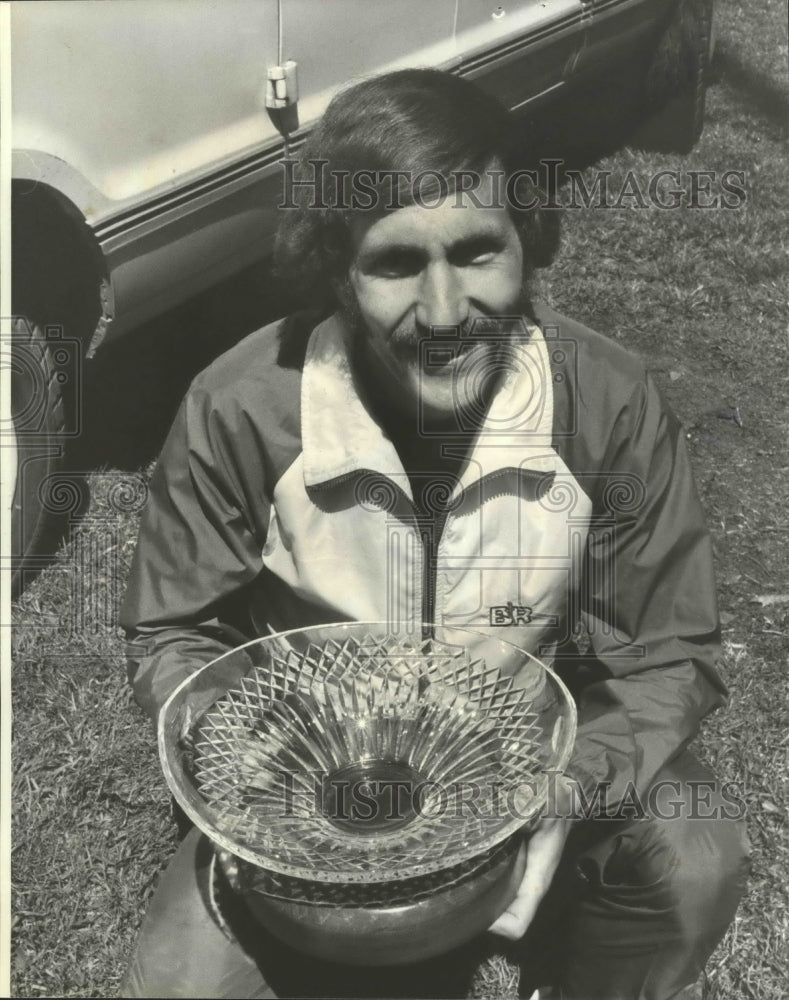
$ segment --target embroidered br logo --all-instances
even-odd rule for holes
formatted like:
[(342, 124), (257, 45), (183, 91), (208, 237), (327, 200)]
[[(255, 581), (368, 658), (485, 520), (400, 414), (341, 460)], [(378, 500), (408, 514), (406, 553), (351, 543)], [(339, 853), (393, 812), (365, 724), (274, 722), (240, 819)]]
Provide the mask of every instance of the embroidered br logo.
[(508, 602), (507, 604), (489, 607), (489, 621), (491, 626), (500, 627), (529, 625), (535, 622), (548, 622), (555, 623), (556, 615), (537, 613), (529, 606), (524, 606)]

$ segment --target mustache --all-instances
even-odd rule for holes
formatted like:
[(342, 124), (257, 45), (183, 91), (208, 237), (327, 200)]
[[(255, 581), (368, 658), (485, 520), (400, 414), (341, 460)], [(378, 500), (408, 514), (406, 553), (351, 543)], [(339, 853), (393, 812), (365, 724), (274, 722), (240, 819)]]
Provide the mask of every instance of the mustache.
[[(410, 321), (409, 323), (395, 329), (390, 336), (389, 341), (394, 349), (409, 349), (418, 347), (420, 343), (433, 334), (435, 328), (425, 327)], [(451, 331), (461, 338), (471, 337), (475, 326), (475, 320), (468, 319), (458, 326), (452, 327), (442, 327), (441, 330)]]
[[(481, 339), (505, 336), (513, 330), (514, 324), (525, 317), (535, 322), (534, 313), (528, 283), (524, 281), (519, 293), (508, 307), (498, 312), (467, 319), (457, 327), (444, 326), (439, 329), (450, 333), (455, 332), (459, 338)], [(434, 335), (436, 328), (423, 326), (410, 319), (392, 331), (389, 337), (390, 346), (398, 354), (407, 357), (417, 350), (421, 342)], [(340, 312), (350, 333), (353, 346), (358, 349), (363, 346), (368, 334), (367, 328), (355, 294), (347, 280), (340, 304)]]

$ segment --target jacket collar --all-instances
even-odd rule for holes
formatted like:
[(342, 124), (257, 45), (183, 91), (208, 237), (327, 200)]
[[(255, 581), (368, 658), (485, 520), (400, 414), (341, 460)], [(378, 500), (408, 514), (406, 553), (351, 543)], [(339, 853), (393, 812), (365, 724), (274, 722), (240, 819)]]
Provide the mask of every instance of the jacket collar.
[[(358, 396), (347, 350), (346, 329), (341, 318), (335, 314), (318, 325), (311, 335), (307, 349), (302, 382), (301, 410), (304, 480), (307, 488), (325, 485), (338, 478), (360, 471), (376, 472), (396, 482), (411, 499), (410, 483), (395, 447)], [(553, 405), (552, 379), (546, 344), (541, 329), (523, 322), (524, 339), (512, 344), (511, 371), (503, 381), (476, 436), (456, 490), (455, 495), (489, 475), (504, 470), (527, 471), (543, 474), (556, 471), (556, 454), (552, 447)], [(460, 433), (457, 444), (467, 450), (469, 440)]]

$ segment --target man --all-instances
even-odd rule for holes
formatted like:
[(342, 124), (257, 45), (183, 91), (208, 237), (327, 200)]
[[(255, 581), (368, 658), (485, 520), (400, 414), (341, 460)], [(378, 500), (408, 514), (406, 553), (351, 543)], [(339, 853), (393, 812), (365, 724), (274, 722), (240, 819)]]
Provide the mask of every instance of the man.
[[(556, 215), (539, 207), (529, 176), (513, 171), (510, 119), (495, 102), (467, 82), (435, 71), (402, 71), (359, 84), (336, 97), (304, 149), (299, 170), (289, 175), (277, 256), (282, 274), (312, 310), (249, 336), (195, 380), (179, 412), (153, 480), (122, 617), (133, 645), (130, 675), (137, 699), (154, 718), (173, 689), (193, 671), (251, 635), (343, 619), (467, 625), (553, 659), (578, 701), (579, 737), (554, 810), (529, 837), (526, 873), (519, 894), (491, 930), (518, 945), (526, 988), (554, 987), (566, 998), (669, 1000), (694, 981), (732, 918), (745, 878), (743, 833), (709, 772), (685, 750), (704, 715), (722, 702), (725, 691), (714, 669), (718, 635), (710, 552), (679, 426), (638, 361), (602, 337), (529, 300), (529, 276), (551, 260), (557, 244)], [(266, 941), (232, 898), (217, 907), (203, 903), (212, 850), (192, 832), (172, 860), (149, 910), (123, 995), (236, 996), (371, 994), (376, 980), (310, 964)], [(386, 974), (377, 983), (386, 995), (415, 988)], [(579, 619), (589, 637), (584, 657), (572, 640)], [(582, 803), (594, 803), (597, 819), (577, 818)]]

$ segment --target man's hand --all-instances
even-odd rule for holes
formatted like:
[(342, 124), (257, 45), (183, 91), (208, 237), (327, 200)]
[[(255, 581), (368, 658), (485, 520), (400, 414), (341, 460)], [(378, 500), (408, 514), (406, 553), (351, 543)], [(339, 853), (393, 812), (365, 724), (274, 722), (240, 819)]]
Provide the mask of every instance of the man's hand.
[(550, 885), (562, 855), (573, 821), (571, 817), (573, 781), (562, 774), (556, 780), (555, 809), (538, 823), (527, 842), (526, 869), (516, 896), (507, 908), (488, 930), (510, 940), (518, 940), (523, 936), (533, 919), (538, 907)]

